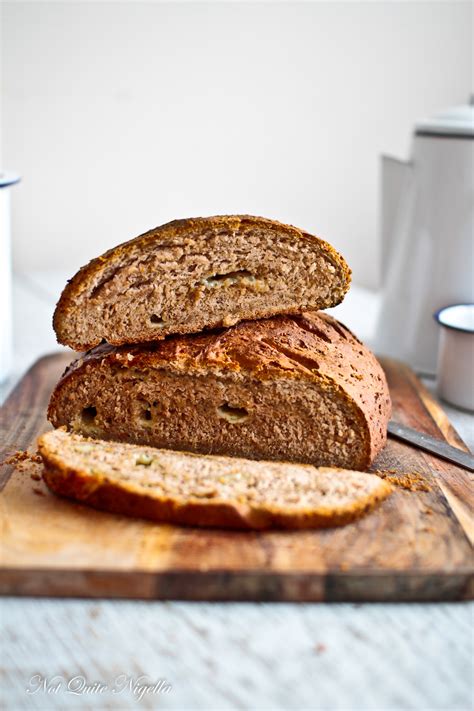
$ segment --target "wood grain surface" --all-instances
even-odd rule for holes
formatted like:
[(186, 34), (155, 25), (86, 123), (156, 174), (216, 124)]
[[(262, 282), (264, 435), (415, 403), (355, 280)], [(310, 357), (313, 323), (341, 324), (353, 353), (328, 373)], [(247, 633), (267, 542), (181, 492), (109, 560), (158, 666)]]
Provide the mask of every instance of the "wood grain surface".
[[(392, 439), (373, 466), (375, 470), (392, 470), (398, 474), (417, 473), (421, 487), (413, 491), (397, 486), (393, 495), (368, 517), (346, 527), (324, 531), (252, 533), (194, 529), (155, 524), (96, 511), (51, 495), (42, 482), (30, 478), (42, 470), (17, 471), (3, 464), (1, 475), (2, 566), (0, 572), (0, 590), (2, 594), (140, 598), (144, 599), (341, 601), (346, 600), (452, 600), (472, 597), (472, 577), (473, 495), (472, 478), (466, 471)], [(44, 416), (49, 395), (70, 356), (61, 354), (42, 358), (26, 375), (2, 408), (2, 461), (16, 450), (34, 450), (37, 436), (49, 427)], [(388, 359), (384, 362), (394, 405), (394, 419), (462, 447), (462, 443), (439, 406), (407, 367)]]

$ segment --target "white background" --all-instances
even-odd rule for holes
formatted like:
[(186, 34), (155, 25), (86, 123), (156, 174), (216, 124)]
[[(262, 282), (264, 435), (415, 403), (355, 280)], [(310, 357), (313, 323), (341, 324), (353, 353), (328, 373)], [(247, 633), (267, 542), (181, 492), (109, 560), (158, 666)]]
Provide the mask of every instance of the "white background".
[(12, 191), (15, 268), (19, 270), (66, 268), (72, 273), (82, 264), (108, 247), (175, 217), (242, 212), (261, 214), (300, 226), (330, 239), (354, 268), (354, 282), (371, 287), (377, 286), (379, 255), (377, 234), (379, 154), (385, 151), (405, 158), (409, 156), (411, 127), (417, 118), (467, 100), (471, 87), (472, 24), (469, 2), (446, 2), (164, 3), (152, 2), (5, 2), (2, 7), (3, 63), (3, 167), (21, 173), (24, 181)]

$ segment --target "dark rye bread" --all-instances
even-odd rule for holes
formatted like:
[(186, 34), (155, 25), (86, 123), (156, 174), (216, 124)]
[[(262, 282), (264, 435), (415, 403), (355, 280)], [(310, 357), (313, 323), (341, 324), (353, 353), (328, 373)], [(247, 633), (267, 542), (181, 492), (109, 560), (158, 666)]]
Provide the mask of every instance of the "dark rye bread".
[(244, 322), (223, 332), (174, 337), (151, 345), (122, 347), (100, 346), (77, 360), (66, 370), (51, 397), (48, 416), (55, 428), (62, 426), (88, 436), (180, 450), (271, 460), (308, 462), (317, 465), (366, 470), (385, 443), (387, 422), (390, 414), (390, 398), (384, 374), (373, 354), (343, 325), (322, 312), (308, 312), (297, 316), (278, 316), (265, 320)]
[(165, 522), (189, 525), (250, 529), (287, 528), (320, 528), (345, 524), (361, 516), (390, 494), (391, 488), (387, 482), (375, 475), (338, 469), (317, 469), (312, 466), (288, 463), (260, 462), (234, 458), (198, 455), (88, 439), (59, 430), (45, 433), (38, 441), (39, 451), (44, 463), (44, 481), (53, 492), (99, 509)]
[(259, 217), (243, 216), (223, 216), (173, 221), (112, 249), (83, 267), (66, 286), (56, 307), (53, 324), (59, 342), (81, 352), (104, 342), (116, 345), (158, 341), (170, 334), (197, 333), (207, 328), (226, 327), (245, 319), (256, 319), (282, 313), (298, 313), (306, 309), (325, 309), (341, 302), (350, 285), (350, 271), (344, 260), (328, 243), (297, 228)]

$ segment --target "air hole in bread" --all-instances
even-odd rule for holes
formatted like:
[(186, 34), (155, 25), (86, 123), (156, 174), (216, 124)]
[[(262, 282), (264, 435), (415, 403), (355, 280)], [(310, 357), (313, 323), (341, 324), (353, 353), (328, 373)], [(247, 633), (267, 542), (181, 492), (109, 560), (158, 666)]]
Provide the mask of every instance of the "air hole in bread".
[(97, 414), (97, 409), (93, 406), (89, 406), (84, 408), (83, 407), (82, 413), (81, 413), (84, 424), (92, 424)]
[(219, 417), (228, 421), (232, 423), (239, 423), (244, 421), (248, 418), (249, 414), (248, 410), (244, 408), (234, 407), (228, 403), (224, 403), (218, 407), (217, 410)]
[(143, 408), (141, 415), (141, 416), (143, 420), (148, 422), (152, 420), (152, 414), (150, 409), (148, 408)]
[(150, 322), (155, 325), (158, 326), (162, 326), (164, 325), (164, 321), (162, 317), (156, 314), (151, 314), (150, 318)]
[(245, 280), (250, 283), (255, 282), (256, 278), (252, 273), (246, 270), (240, 270), (222, 274), (216, 274), (205, 278), (201, 281), (205, 286), (212, 287), (217, 287), (223, 285), (231, 285)]

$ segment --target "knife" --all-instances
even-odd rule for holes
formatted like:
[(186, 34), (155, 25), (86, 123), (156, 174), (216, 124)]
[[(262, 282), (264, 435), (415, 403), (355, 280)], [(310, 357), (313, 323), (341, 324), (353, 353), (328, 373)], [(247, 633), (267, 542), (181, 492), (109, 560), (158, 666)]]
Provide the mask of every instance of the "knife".
[(441, 458), (456, 464), (470, 471), (474, 471), (474, 456), (469, 453), (452, 446), (445, 441), (436, 439), (431, 436), (413, 429), (394, 421), (390, 421), (388, 425), (388, 430), (389, 434), (396, 438), (414, 445), (418, 448), (436, 455)]

